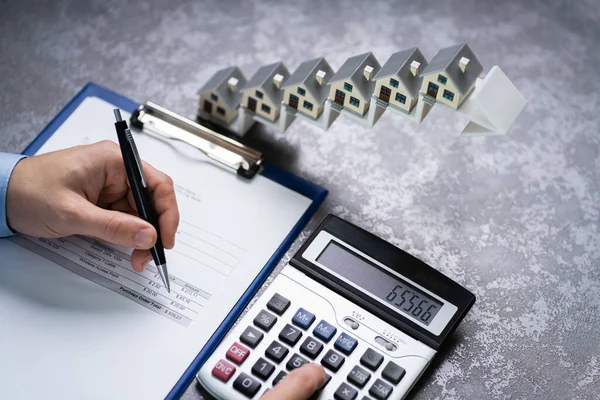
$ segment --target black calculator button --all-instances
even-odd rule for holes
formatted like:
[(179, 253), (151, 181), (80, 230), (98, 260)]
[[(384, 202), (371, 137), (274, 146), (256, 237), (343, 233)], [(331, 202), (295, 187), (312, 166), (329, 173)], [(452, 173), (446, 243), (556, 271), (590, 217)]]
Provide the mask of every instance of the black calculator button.
[(253, 348), (254, 348), (260, 343), (264, 336), (262, 332), (250, 326), (248, 326), (245, 330), (240, 337), (240, 341), (245, 344)]
[(356, 339), (345, 333), (341, 333), (334, 343), (334, 347), (338, 350), (348, 355), (352, 353), (356, 347), (358, 343), (357, 339)]
[(369, 372), (362, 368), (358, 366), (354, 366), (354, 367), (348, 375), (347, 380), (362, 389), (369, 380), (371, 376)]
[(364, 366), (374, 371), (377, 370), (383, 361), (383, 356), (370, 348), (365, 351), (359, 362)]
[(338, 400), (353, 400), (357, 397), (358, 393), (359, 392), (346, 383), (342, 383), (339, 387), (334, 394), (334, 398)]
[(405, 374), (405, 370), (401, 367), (394, 363), (390, 361), (382, 371), (382, 377), (387, 380), (394, 384), (398, 384)]
[(371, 400), (369, 397), (365, 396), (363, 396), (361, 400)]
[(282, 331), (281, 331), (279, 335), (279, 339), (285, 343), (294, 346), (298, 342), (302, 335), (302, 333), (299, 328), (293, 326), (289, 324), (286, 324)]
[(326, 343), (330, 341), (337, 331), (337, 328), (322, 319), (316, 326), (313, 331), (313, 334), (318, 338), (322, 340)]
[(311, 337), (307, 337), (303, 343), (300, 347), (300, 351), (305, 355), (312, 359), (314, 359), (319, 355), (323, 348), (323, 344), (322, 344), (315, 339)]
[(277, 317), (265, 310), (262, 310), (256, 317), (253, 321), (255, 325), (264, 330), (268, 332), (276, 322), (277, 321)]
[(308, 329), (315, 319), (315, 315), (309, 312), (302, 308), (299, 308), (292, 318), (292, 323), (297, 326), (305, 330)]
[(251, 369), (252, 374), (264, 381), (269, 378), (275, 369), (275, 366), (264, 359), (260, 357)]
[(277, 385), (287, 374), (286, 372), (282, 371), (280, 371), (276, 376), (274, 380), (273, 381), (273, 386)]
[(291, 371), (304, 365), (309, 363), (309, 361), (302, 357), (297, 354), (294, 354), (288, 361), (286, 365), (286, 368)]
[(261, 385), (258, 380), (255, 379), (244, 373), (241, 373), (238, 378), (234, 381), (233, 385), (234, 389), (240, 392), (246, 396), (250, 398), (254, 396), (260, 389)]
[(345, 360), (343, 356), (333, 350), (329, 350), (325, 355), (321, 361), (321, 364), (332, 371), (337, 372), (343, 364)]
[(375, 399), (382, 400), (386, 400), (391, 395), (393, 388), (389, 385), (384, 382), (380, 379), (377, 379), (374, 383), (369, 390), (369, 394), (373, 396)]
[(267, 304), (267, 308), (272, 311), (281, 316), (287, 309), (291, 305), (290, 301), (286, 298), (277, 293), (272, 297)]
[(280, 363), (287, 355), (289, 351), (287, 347), (276, 341), (273, 341), (266, 350), (265, 353), (266, 356), (273, 361)]

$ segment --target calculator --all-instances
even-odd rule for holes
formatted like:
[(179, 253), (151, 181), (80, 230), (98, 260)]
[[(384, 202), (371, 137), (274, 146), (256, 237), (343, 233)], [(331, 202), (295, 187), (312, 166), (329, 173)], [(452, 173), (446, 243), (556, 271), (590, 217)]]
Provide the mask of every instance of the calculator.
[(291, 371), (307, 363), (320, 363), (328, 373), (326, 382), (313, 398), (342, 400), (365, 399), (404, 399), (435, 355), (475, 302), (473, 293), (423, 262), (376, 236), (333, 215), (328, 215), (237, 325), (217, 347), (196, 376), (204, 389), (217, 399), (257, 399), (279, 382)]

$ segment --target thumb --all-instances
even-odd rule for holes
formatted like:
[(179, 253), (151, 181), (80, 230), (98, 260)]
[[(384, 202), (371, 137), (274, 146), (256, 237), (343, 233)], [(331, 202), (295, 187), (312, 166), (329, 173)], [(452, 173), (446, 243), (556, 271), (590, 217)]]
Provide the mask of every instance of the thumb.
[(321, 389), (325, 382), (326, 376), (324, 369), (320, 366), (313, 363), (304, 365), (300, 368), (293, 371), (288, 375), (269, 392), (262, 396), (261, 400), (305, 400), (311, 397), (317, 390)]
[(148, 249), (152, 247), (157, 239), (157, 235), (156, 231), (152, 225), (138, 217), (118, 211), (108, 210), (103, 209), (91, 203), (86, 202), (82, 211), (80, 221), (76, 222), (77, 230), (76, 234), (81, 234), (87, 236), (92, 236), (117, 245), (139, 249)]

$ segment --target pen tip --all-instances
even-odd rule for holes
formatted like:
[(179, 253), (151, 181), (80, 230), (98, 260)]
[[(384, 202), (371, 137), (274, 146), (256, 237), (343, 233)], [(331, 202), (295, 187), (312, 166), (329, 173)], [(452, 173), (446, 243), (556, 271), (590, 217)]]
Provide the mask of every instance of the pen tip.
[(122, 117), (120, 111), (120, 109), (116, 108), (112, 110), (114, 111), (113, 112), (116, 120), (118, 122), (122, 121)]

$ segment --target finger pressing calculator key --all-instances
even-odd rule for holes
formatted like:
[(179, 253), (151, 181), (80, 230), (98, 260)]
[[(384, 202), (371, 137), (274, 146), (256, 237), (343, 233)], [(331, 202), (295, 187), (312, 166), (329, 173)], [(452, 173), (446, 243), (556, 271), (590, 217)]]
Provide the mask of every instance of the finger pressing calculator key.
[[(317, 400), (403, 400), (448, 338), (474, 303), (474, 296), (464, 288), (420, 261), (376, 237), (337, 218), (329, 217), (307, 241), (246, 314), (216, 348), (197, 376), (204, 389), (219, 400), (257, 400), (294, 370), (310, 362), (322, 365), (327, 373), (327, 383), (310, 398)], [(348, 294), (362, 292), (360, 296)]]

